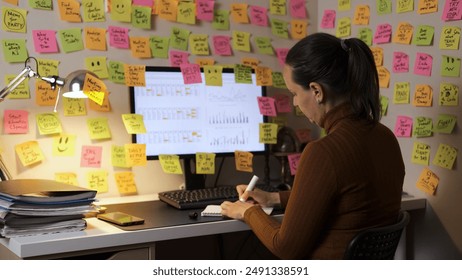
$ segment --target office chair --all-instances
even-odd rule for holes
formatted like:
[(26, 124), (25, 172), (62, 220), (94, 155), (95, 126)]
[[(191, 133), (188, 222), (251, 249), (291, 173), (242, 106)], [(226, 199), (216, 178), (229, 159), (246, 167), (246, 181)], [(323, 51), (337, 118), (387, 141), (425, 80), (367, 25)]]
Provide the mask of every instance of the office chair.
[(394, 224), (386, 226), (368, 229), (358, 233), (350, 242), (345, 252), (344, 259), (351, 260), (391, 260), (393, 259), (402, 233), (409, 222), (410, 216), (407, 211), (401, 211), (399, 215), (398, 222)]

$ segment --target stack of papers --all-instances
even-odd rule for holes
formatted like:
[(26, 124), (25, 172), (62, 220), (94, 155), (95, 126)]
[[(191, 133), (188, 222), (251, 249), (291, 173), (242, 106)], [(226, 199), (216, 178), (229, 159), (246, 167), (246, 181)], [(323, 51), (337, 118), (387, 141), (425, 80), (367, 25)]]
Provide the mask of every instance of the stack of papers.
[(32, 179), (18, 179), (16, 180), (8, 180), (0, 182), (0, 236), (9, 238), (13, 237), (82, 230), (86, 228), (85, 214), (98, 211), (93, 203), (95, 201), (96, 191), (50, 180)]

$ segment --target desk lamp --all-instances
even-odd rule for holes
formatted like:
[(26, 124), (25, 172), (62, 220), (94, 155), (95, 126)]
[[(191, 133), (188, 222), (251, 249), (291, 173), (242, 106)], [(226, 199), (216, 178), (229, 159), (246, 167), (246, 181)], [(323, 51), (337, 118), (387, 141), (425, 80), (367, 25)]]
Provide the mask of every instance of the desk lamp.
[(56, 112), (56, 108), (59, 101), (60, 91), (66, 84), (70, 84), (65, 90), (67, 91), (62, 95), (69, 98), (88, 98), (86, 94), (82, 90), (85, 79), (86, 74), (90, 74), (96, 78), (98, 78), (95, 74), (89, 71), (85, 70), (78, 70), (70, 73), (66, 78), (62, 78), (58, 76), (48, 76), (44, 77), (40, 76), (38, 72), (34, 71), (30, 65), (28, 64), (31, 59), (35, 60), (36, 68), (38, 68), (38, 64), (36, 59), (32, 57), (28, 57), (25, 61), (25, 66), (23, 70), (6, 86), (0, 92), (0, 102), (4, 101), (5, 98), (27, 78), (35, 78), (40, 79), (50, 84), (52, 91), (58, 86), (58, 92), (54, 110)]

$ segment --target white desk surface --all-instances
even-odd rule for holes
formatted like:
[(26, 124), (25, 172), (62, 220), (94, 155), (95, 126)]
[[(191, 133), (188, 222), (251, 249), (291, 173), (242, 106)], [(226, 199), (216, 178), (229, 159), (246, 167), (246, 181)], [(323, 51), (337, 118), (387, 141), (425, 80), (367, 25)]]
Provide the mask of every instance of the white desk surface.
[[(87, 218), (87, 228), (83, 231), (12, 238), (0, 238), (0, 246), (2, 245), (8, 249), (20, 258), (27, 258), (48, 255), (80, 251), (140, 244), (166, 240), (208, 235), (248, 230), (250, 228), (242, 221), (224, 219), (212, 222), (191, 224), (158, 228), (147, 229), (132, 231), (125, 231), (106, 222), (93, 218)], [(113, 204), (157, 200), (157, 195), (139, 195), (139, 196), (106, 199), (102, 199), (96, 204)], [(425, 209), (426, 200), (422, 198), (407, 197), (403, 196), (402, 207), (405, 210)], [(282, 219), (283, 214), (277, 217)]]

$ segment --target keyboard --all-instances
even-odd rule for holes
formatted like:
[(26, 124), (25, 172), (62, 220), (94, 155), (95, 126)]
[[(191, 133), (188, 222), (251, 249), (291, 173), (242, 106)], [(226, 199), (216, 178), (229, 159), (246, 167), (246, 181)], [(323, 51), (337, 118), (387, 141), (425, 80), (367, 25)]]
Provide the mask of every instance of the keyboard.
[(177, 190), (169, 191), (158, 193), (159, 200), (160, 200), (178, 209), (193, 209), (204, 208), (210, 204), (218, 204), (218, 205), (227, 200), (230, 201), (235, 201), (239, 199), (238, 194), (235, 186), (220, 186), (222, 187), (207, 188), (192, 190)]

